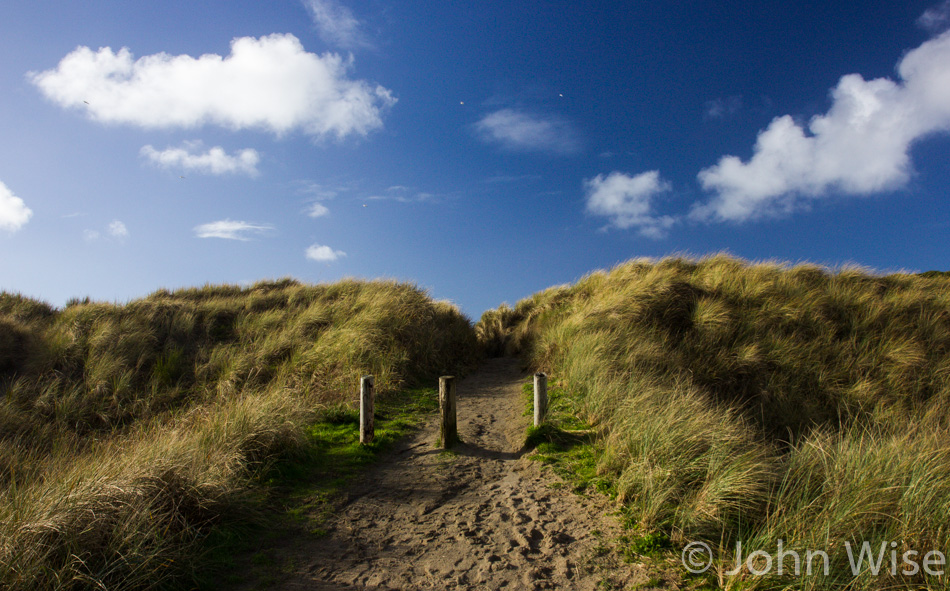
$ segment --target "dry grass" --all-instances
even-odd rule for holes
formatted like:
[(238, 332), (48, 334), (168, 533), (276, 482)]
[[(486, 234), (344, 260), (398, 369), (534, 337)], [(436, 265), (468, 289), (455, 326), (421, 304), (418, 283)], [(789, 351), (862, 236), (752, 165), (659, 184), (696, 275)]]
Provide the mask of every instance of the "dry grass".
[(248, 511), (252, 477), (274, 460), (295, 452), (301, 441), (304, 427), (327, 409), (353, 404), (359, 375), (374, 374), (380, 396), (442, 373), (460, 373), (477, 361), (477, 344), (470, 322), (448, 303), (434, 302), (421, 290), (398, 283), (349, 281), (315, 286), (284, 280), (247, 287), (217, 286), (157, 293), (121, 306), (77, 300), (62, 310), (17, 295), (0, 294), (0, 467), (0, 587), (7, 589), (148, 589), (187, 584), (200, 562), (208, 529), (225, 516)]
[[(846, 564), (843, 541), (897, 542), (905, 549), (950, 551), (950, 414), (950, 280), (942, 276), (876, 275), (851, 267), (834, 272), (811, 265), (752, 264), (720, 254), (702, 259), (635, 260), (588, 276), (572, 286), (551, 288), (507, 308), (487, 313), (475, 328), (493, 351), (520, 352), (536, 367), (560, 377), (581, 400), (584, 414), (603, 431), (600, 471), (614, 475), (621, 499), (633, 508), (643, 530), (665, 530), (681, 541), (702, 538), (729, 549), (721, 565), (727, 569), (734, 542), (773, 551), (780, 537), (787, 548), (828, 550), (834, 564)], [(730, 586), (824, 588), (947, 587), (947, 577), (853, 577), (847, 568), (834, 571), (832, 576), (777, 580), (740, 574), (724, 582)]]

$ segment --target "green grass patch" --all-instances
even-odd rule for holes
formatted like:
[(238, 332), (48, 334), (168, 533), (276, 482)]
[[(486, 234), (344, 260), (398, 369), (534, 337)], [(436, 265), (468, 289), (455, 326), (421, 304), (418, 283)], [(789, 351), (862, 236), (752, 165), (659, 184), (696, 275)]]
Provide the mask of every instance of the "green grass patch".
[(657, 556), (661, 554), (666, 555), (668, 550), (673, 549), (673, 544), (670, 538), (666, 533), (656, 531), (640, 534), (630, 533), (620, 536), (621, 552), (627, 562), (633, 562), (636, 558), (644, 556)]
[[(597, 451), (594, 431), (576, 415), (575, 400), (571, 399), (569, 393), (553, 382), (548, 389), (548, 414), (540, 426), (529, 426), (526, 435), (526, 446), (534, 450), (532, 459), (550, 467), (578, 493), (593, 489), (612, 497), (616, 496), (615, 482), (608, 476), (599, 474), (597, 470)], [(525, 403), (524, 415), (533, 415), (533, 381), (529, 380), (523, 386), (522, 392)]]

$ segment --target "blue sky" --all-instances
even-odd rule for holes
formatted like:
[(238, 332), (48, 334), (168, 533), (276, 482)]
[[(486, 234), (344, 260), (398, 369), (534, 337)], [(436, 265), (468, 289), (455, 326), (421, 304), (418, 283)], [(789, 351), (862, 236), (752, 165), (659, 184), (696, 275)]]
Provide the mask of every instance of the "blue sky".
[(0, 6), (0, 287), (61, 304), (73, 296), (120, 302), (166, 288), (292, 276), (308, 282), (381, 277), (410, 281), (460, 305), (474, 320), (486, 309), (634, 257), (729, 252), (744, 258), (863, 265), (880, 271), (950, 269), (950, 2), (701, 2), (679, 3), (482, 1), (477, 3), (352, 0), (53, 2), (37, 0)]

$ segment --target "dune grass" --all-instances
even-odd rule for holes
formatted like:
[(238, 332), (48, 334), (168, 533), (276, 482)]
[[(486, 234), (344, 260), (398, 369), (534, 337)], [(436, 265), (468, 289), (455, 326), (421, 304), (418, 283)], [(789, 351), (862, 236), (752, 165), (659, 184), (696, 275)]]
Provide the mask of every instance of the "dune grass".
[[(573, 285), (550, 288), (509, 307), (486, 312), (475, 328), (488, 351), (522, 354), (534, 368), (550, 372), (578, 401), (578, 412), (600, 432), (597, 471), (611, 478), (617, 494), (645, 532), (660, 532), (681, 543), (703, 539), (717, 550), (718, 583), (730, 588), (948, 588), (947, 575), (904, 574), (903, 552), (915, 549), (918, 564), (929, 550), (950, 551), (950, 282), (942, 274), (880, 276), (852, 267), (833, 272), (813, 265), (751, 264), (722, 254), (701, 259), (633, 260), (606, 272), (594, 272)], [(828, 574), (757, 576), (744, 567), (732, 576), (735, 543), (775, 554), (779, 538), (786, 549), (827, 551), (831, 567)], [(857, 547), (864, 541), (898, 551), (898, 572), (851, 574), (845, 542)]]
[(477, 361), (478, 348), (470, 322), (452, 305), (434, 301), (416, 287), (384, 281), (345, 281), (328, 285), (304, 285), (290, 279), (247, 286), (217, 286), (161, 292), (121, 305), (75, 300), (61, 310), (15, 294), (0, 293), (0, 506), (0, 587), (7, 589), (160, 589), (190, 586), (205, 557), (207, 536), (221, 521), (253, 514), (254, 481), (281, 459), (299, 457), (314, 435), (307, 430), (327, 417), (345, 414), (354, 406), (360, 375), (375, 374), (378, 394), (384, 398), (443, 373), (462, 373)]
[[(486, 313), (475, 327), (451, 305), (433, 301), (415, 287), (382, 281), (303, 285), (291, 280), (159, 292), (121, 306), (78, 299), (61, 309), (14, 294), (0, 293), (0, 585), (12, 589), (159, 589), (184, 587), (199, 579), (209, 537), (220, 524), (254, 514), (256, 481), (280, 467), (313, 460), (314, 441), (329, 441), (353, 430), (352, 411), (359, 375), (374, 374), (381, 397), (390, 396), (442, 374), (458, 374), (475, 363), (480, 352), (518, 354), (551, 376), (556, 405), (596, 433), (596, 454), (581, 446), (560, 466), (582, 470), (581, 479), (618, 496), (643, 540), (705, 541), (716, 550), (715, 581), (728, 588), (948, 588), (948, 577), (904, 570), (851, 573), (846, 544), (904, 552), (950, 551), (950, 279), (942, 273), (879, 276), (856, 268), (831, 271), (812, 265), (754, 264), (721, 255), (698, 259), (635, 260)], [(787, 550), (828, 552), (831, 572), (759, 576), (733, 563), (735, 543), (774, 554), (779, 539)], [(540, 450), (555, 456), (556, 444)]]

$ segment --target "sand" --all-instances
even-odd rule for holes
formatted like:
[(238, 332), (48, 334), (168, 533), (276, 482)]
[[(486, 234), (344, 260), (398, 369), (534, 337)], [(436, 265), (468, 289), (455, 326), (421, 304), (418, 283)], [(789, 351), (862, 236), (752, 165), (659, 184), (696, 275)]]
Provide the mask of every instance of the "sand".
[(620, 532), (609, 501), (601, 497), (576, 494), (526, 454), (523, 443), (529, 417), (525, 416), (521, 388), (528, 376), (522, 374), (516, 360), (495, 358), (457, 385), (460, 444), (449, 455), (437, 447), (438, 418), (435, 414), (421, 430), (405, 440), (356, 482), (328, 524), (329, 533), (323, 537), (287, 541), (282, 562), (294, 565), (291, 573), (272, 588), (289, 590), (380, 590), (449, 589), (475, 590), (522, 589), (627, 589), (647, 579), (642, 568), (621, 562), (609, 547)]

